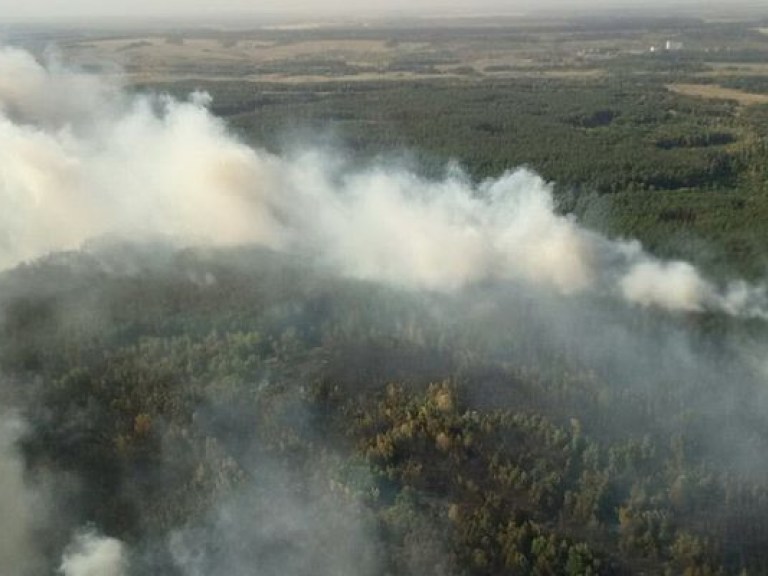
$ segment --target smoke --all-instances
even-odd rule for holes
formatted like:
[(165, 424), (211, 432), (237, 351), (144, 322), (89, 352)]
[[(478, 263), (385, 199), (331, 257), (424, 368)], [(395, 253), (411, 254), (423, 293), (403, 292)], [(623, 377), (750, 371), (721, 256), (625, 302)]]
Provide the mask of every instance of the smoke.
[(311, 477), (297, 481), (277, 464), (261, 462), (248, 482), (238, 493), (218, 504), (207, 518), (198, 519), (198, 523), (172, 532), (169, 538), (169, 548), (175, 565), (186, 576), (243, 576), (256, 572), (263, 576), (307, 575), (368, 576), (379, 573), (377, 557), (375, 524), (352, 499), (328, 490), (328, 478), (322, 483)]
[(0, 269), (55, 251), (79, 248), (88, 239), (105, 235), (129, 239), (163, 236), (183, 245), (201, 244), (230, 245), (255, 243), (279, 250), (309, 255), (348, 276), (383, 281), (410, 288), (447, 291), (490, 280), (524, 281), (566, 294), (590, 291), (618, 297), (639, 305), (690, 312), (710, 309), (737, 315), (766, 315), (763, 290), (742, 284), (720, 290), (688, 263), (655, 261), (635, 243), (610, 241), (580, 227), (574, 220), (555, 213), (551, 187), (530, 170), (516, 170), (476, 185), (461, 170), (450, 166), (442, 180), (426, 180), (407, 170), (377, 166), (354, 169), (343, 158), (312, 149), (281, 157), (246, 146), (228, 134), (224, 124), (207, 111), (208, 96), (196, 93), (185, 103), (165, 97), (129, 97), (96, 78), (67, 71), (54, 63), (44, 67), (25, 52), (7, 48), (0, 50), (0, 90), (0, 239)]
[[(740, 469), (764, 471), (751, 420), (730, 418), (731, 406), (765, 406), (752, 391), (763, 388), (765, 366), (759, 351), (730, 349), (727, 339), (713, 351), (690, 339), (688, 328), (629, 321), (632, 308), (606, 306), (601, 297), (682, 314), (715, 311), (736, 316), (768, 318), (766, 289), (738, 281), (722, 286), (708, 280), (689, 262), (657, 260), (636, 242), (604, 238), (556, 211), (551, 186), (530, 170), (518, 169), (479, 183), (451, 164), (441, 179), (427, 179), (399, 166), (376, 164), (355, 167), (340, 154), (306, 148), (280, 156), (246, 146), (208, 111), (209, 96), (194, 93), (186, 102), (160, 96), (131, 96), (99, 78), (73, 72), (54, 63), (42, 65), (24, 51), (0, 48), (0, 270), (53, 252), (97, 246), (93, 238), (139, 240), (160, 238), (180, 246), (254, 244), (317, 261), (320, 266), (349, 277), (439, 293), (424, 314), (462, 325), (478, 349), (523, 363), (539, 355), (542, 367), (561, 356), (574, 365), (595, 366), (616, 385), (670, 407), (663, 417), (672, 419), (687, 393), (686, 409), (711, 416), (718, 433), (700, 439), (712, 454), (727, 455)], [(17, 417), (0, 417), (0, 573), (27, 576), (57, 571), (62, 576), (122, 576), (156, 572), (156, 562), (186, 576), (258, 574), (376, 574), (387, 564), (376, 554), (377, 526), (355, 497), (335, 490), (329, 474), (298, 478), (262, 460), (234, 493), (219, 494), (208, 509), (161, 534), (158, 554), (148, 533), (127, 545), (92, 528), (71, 530), (92, 519), (88, 510), (75, 520), (56, 520), (28, 478), (16, 444), (25, 429)], [(75, 302), (58, 310), (57, 321), (84, 329), (86, 318), (101, 326), (103, 311), (79, 291)], [(420, 538), (404, 545), (422, 575), (434, 555)], [(639, 427), (634, 401), (610, 416), (622, 425)], [(203, 268), (189, 278), (199, 286), (215, 286), (217, 276)], [(365, 320), (383, 325), (380, 315), (395, 324), (407, 322), (385, 308)], [(481, 390), (472, 392), (478, 404), (499, 399)], [(398, 361), (380, 362), (399, 379)], [(439, 552), (441, 535), (425, 531)], [(131, 260), (120, 252), (114, 258), (124, 268)], [(367, 355), (343, 363), (372, 363)], [(42, 546), (38, 533), (54, 532)], [(425, 324), (414, 320), (414, 334)], [(139, 487), (129, 497), (143, 498)]]
[(54, 57), (50, 57), (46, 68), (40, 66), (30, 53), (20, 50), (0, 47), (0, 58), (3, 73), (0, 79), (0, 105), (6, 116), (23, 123), (37, 124), (54, 131), (68, 125), (77, 127), (90, 124), (98, 115), (112, 112), (112, 107), (120, 104), (121, 98), (119, 87), (108, 83), (105, 79), (64, 69)]
[(127, 561), (123, 545), (120, 541), (113, 538), (99, 536), (94, 530), (84, 530), (75, 534), (72, 541), (65, 551), (60, 568), (60, 575), (65, 576), (125, 576), (127, 572)]
[[(44, 489), (36, 486), (26, 478), (24, 459), (16, 447), (26, 428), (23, 420), (13, 413), (0, 414), (0, 534), (0, 573), (20, 576), (44, 573), (46, 561), (42, 535), (44, 526), (52, 520), (49, 516), (49, 502)], [(59, 571), (62, 576), (126, 576), (127, 561), (122, 543), (116, 539), (99, 536), (92, 528), (76, 531), (71, 543), (65, 548)]]
[(39, 560), (35, 552), (33, 532), (36, 524), (34, 508), (35, 496), (34, 491), (25, 483), (23, 461), (16, 449), (16, 444), (24, 429), (23, 424), (15, 415), (3, 414), (0, 418), (0, 534), (0, 574), (24, 574), (36, 567)]
[(673, 262), (669, 263), (648, 261), (637, 264), (621, 279), (621, 286), (625, 297), (629, 300), (644, 305), (656, 304), (664, 308), (672, 310), (700, 311), (703, 303), (710, 297), (711, 289), (702, 279), (693, 266), (684, 262)]

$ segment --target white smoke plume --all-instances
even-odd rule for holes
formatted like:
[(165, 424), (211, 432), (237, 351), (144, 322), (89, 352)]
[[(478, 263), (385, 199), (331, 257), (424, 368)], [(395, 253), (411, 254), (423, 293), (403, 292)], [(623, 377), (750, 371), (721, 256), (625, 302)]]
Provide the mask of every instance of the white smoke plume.
[(160, 97), (130, 97), (93, 77), (72, 73), (56, 65), (44, 67), (23, 51), (7, 48), (0, 51), (0, 269), (55, 251), (78, 248), (90, 238), (106, 235), (130, 239), (163, 236), (184, 244), (260, 244), (274, 249), (309, 255), (349, 276), (432, 290), (452, 290), (491, 279), (529, 282), (567, 294), (589, 291), (620, 297), (635, 304), (682, 311), (716, 310), (737, 315), (766, 316), (764, 291), (741, 283), (723, 290), (707, 281), (688, 263), (656, 261), (634, 243), (614, 242), (581, 228), (574, 220), (556, 214), (550, 186), (529, 170), (510, 171), (497, 179), (474, 185), (460, 170), (452, 170), (440, 181), (426, 180), (406, 170), (380, 167), (353, 170), (340, 158), (315, 150), (282, 157), (248, 147), (228, 134), (224, 124), (206, 111), (207, 95), (195, 94), (186, 103)]
[[(16, 445), (25, 431), (25, 422), (14, 413), (0, 413), (0, 574), (19, 576), (44, 573), (45, 562), (38, 539), (38, 531), (49, 519), (47, 507), (48, 501), (43, 489), (35, 487), (25, 476), (25, 463)], [(59, 572), (63, 576), (125, 576), (127, 567), (126, 555), (122, 543), (116, 539), (99, 536), (93, 530), (81, 530), (76, 533), (64, 552)]]
[(46, 68), (40, 66), (30, 54), (24, 51), (0, 47), (0, 56), (2, 72), (0, 79), (0, 106), (4, 113), (20, 121), (40, 125), (53, 130), (67, 126), (91, 125), (98, 115), (112, 113), (112, 107), (120, 103), (121, 97), (119, 87), (111, 85), (103, 79), (92, 75), (80, 74), (65, 70), (55, 59), (50, 59)]
[(36, 499), (34, 492), (25, 482), (23, 461), (17, 451), (16, 444), (23, 430), (23, 423), (13, 414), (0, 414), (0, 535), (0, 574), (25, 574), (36, 568), (37, 562), (33, 533), (36, 524), (34, 503)]
[(64, 552), (59, 572), (63, 576), (125, 576), (127, 572), (127, 560), (123, 544), (117, 539), (101, 536), (91, 530), (83, 530), (75, 534), (72, 541)]
[(710, 297), (710, 287), (700, 276), (694, 267), (684, 262), (667, 262), (648, 261), (635, 264), (621, 280), (621, 286), (624, 296), (629, 300), (645, 305), (655, 304), (661, 307), (672, 310), (700, 311), (703, 305)]

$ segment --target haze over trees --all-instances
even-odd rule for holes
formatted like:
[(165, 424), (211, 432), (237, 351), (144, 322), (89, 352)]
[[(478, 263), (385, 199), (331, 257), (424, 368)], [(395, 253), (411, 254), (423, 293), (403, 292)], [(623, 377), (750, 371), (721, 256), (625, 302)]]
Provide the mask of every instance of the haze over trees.
[[(750, 22), (630, 19), (595, 21), (354, 26), (313, 29), (85, 31), (9, 31), (32, 52), (0, 51), (0, 67), (31, 82), (0, 83), (0, 200), (12, 207), (0, 218), (0, 373), (0, 541), (0, 573), (125, 576), (354, 575), (762, 574), (768, 572), (765, 269), (768, 103), (764, 103), (768, 35)], [(91, 56), (124, 58), (126, 88), (36, 63), (31, 55), (53, 36), (67, 65), (93, 70)], [(684, 43), (681, 50), (649, 52), (668, 38)]]

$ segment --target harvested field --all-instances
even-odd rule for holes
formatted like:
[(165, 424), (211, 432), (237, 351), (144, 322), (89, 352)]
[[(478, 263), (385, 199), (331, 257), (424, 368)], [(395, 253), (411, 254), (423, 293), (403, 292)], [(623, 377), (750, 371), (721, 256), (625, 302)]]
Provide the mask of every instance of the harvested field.
[(680, 83), (667, 85), (668, 89), (679, 94), (710, 99), (727, 100), (733, 100), (744, 106), (768, 103), (768, 95), (755, 94), (735, 89), (726, 88), (715, 84), (691, 84)]

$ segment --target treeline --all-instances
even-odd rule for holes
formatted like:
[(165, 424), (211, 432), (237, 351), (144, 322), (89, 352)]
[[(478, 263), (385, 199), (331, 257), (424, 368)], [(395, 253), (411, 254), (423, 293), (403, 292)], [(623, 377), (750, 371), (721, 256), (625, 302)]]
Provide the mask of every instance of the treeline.
[(518, 165), (530, 166), (563, 189), (577, 189), (605, 193), (641, 190), (709, 189), (736, 186), (744, 169), (740, 154), (751, 146), (758, 130), (738, 115), (735, 103), (680, 97), (654, 81), (628, 77), (586, 82), (549, 79), (415, 82), (346, 83), (305, 86), (266, 85), (245, 83), (183, 83), (159, 87), (181, 95), (196, 87), (212, 91), (215, 111), (227, 116), (229, 123), (249, 141), (276, 151), (297, 135), (333, 133), (341, 145), (366, 158), (411, 151), (420, 165), (438, 174), (448, 159), (459, 159), (475, 178), (491, 177)]
[(493, 177), (520, 165), (529, 166), (554, 183), (562, 212), (573, 212), (590, 226), (613, 235), (638, 238), (658, 254), (692, 260), (714, 274), (756, 277), (763, 273), (763, 227), (759, 224), (768, 178), (768, 107), (757, 105), (741, 108), (734, 102), (687, 97), (669, 92), (664, 83), (675, 79), (653, 73), (643, 78), (629, 61), (623, 62), (628, 74), (588, 80), (538, 79), (457, 81), (332, 83), (308, 85), (241, 83), (182, 83), (159, 86), (180, 96), (197, 87), (211, 91), (214, 97), (213, 111), (222, 114), (243, 139), (276, 152), (314, 141), (325, 147), (329, 141), (364, 163), (389, 154), (432, 176), (441, 177), (449, 160), (456, 159), (476, 179)]
[[(498, 301), (498, 308), (479, 315), (482, 292), (467, 297), (412, 295), (369, 284), (334, 279), (294, 261), (259, 251), (165, 253), (150, 249), (119, 274), (104, 272), (104, 256), (68, 255), (3, 275), (1, 368), (31, 427), (23, 445), (31, 477), (62, 472), (79, 478), (76, 515), (140, 550), (177, 529), (200, 521), (220, 500), (247, 487), (262, 465), (287, 469), (298, 498), (319, 497), (358, 509), (371, 535), (382, 574), (762, 574), (768, 569), (768, 491), (761, 456), (768, 441), (762, 421), (760, 384), (734, 366), (724, 371), (703, 365), (692, 374), (669, 363), (664, 337), (654, 347), (611, 352), (609, 363), (578, 352), (572, 332), (583, 333), (596, 318), (555, 307), (564, 339), (559, 344), (536, 319), (536, 300), (524, 292)], [(764, 330), (709, 317), (674, 319), (632, 311), (631, 334), (694, 333), (714, 366), (727, 365), (727, 350), (715, 344), (731, 333), (760, 342)], [(166, 551), (154, 544), (154, 565), (174, 574)], [(618, 324), (600, 313), (600, 327), (617, 335)]]

